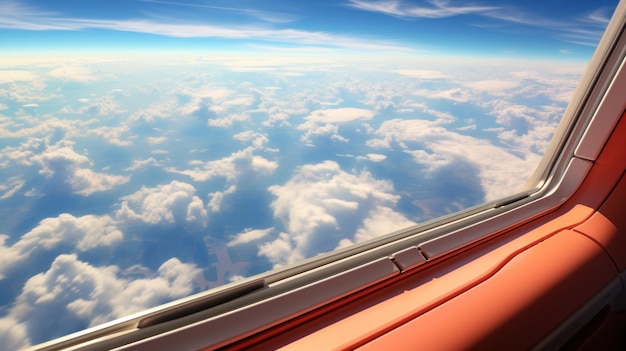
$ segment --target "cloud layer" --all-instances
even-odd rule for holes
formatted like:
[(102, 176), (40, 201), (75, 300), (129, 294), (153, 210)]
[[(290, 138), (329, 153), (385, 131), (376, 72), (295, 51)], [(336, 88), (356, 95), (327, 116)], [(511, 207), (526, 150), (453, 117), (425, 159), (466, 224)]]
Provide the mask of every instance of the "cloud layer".
[(195, 188), (190, 184), (177, 181), (172, 181), (171, 183), (152, 188), (143, 187), (138, 191), (130, 195), (123, 197), (120, 208), (116, 213), (117, 218), (127, 221), (141, 221), (148, 224), (155, 225), (190, 225), (194, 227), (202, 227), (206, 226), (208, 218), (207, 211), (202, 200), (195, 193)]
[(34, 276), (28, 280), (6, 316), (0, 318), (0, 342), (9, 349), (17, 349), (62, 336), (69, 330), (74, 331), (106, 322), (190, 294), (193, 290), (193, 280), (200, 272), (194, 265), (182, 263), (174, 258), (162, 263), (154, 277), (131, 279), (121, 277), (119, 268), (115, 266), (95, 267), (78, 259), (76, 255), (59, 255), (46, 272)]
[[(268, 189), (276, 198), (272, 203), (274, 216), (282, 221), (285, 231), (274, 240), (260, 246), (259, 253), (278, 266), (294, 262), (321, 253), (330, 251), (339, 245), (340, 241), (350, 237), (355, 233), (355, 240), (361, 240), (388, 233), (402, 226), (414, 223), (391, 210), (400, 197), (393, 193), (393, 184), (389, 181), (374, 179), (370, 173), (364, 171), (358, 174), (351, 174), (342, 170), (337, 163), (329, 161), (318, 164), (302, 166), (288, 182), (281, 186), (273, 186)], [(386, 212), (401, 220), (392, 225), (378, 214)]]
[(67, 186), (75, 193), (86, 196), (96, 192), (109, 190), (128, 181), (130, 177), (95, 172), (89, 168), (83, 167), (91, 162), (86, 156), (76, 153), (70, 146), (58, 145), (48, 146), (45, 151), (31, 158), (32, 161), (38, 163), (41, 167), (39, 173), (49, 179), (49, 186), (48, 191), (57, 191)]

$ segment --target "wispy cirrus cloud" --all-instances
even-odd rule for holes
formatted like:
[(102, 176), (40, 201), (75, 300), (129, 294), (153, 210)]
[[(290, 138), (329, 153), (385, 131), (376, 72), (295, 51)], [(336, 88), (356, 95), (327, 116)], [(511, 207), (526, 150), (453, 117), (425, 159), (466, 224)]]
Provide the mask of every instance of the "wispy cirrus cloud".
[(436, 19), (464, 15), (472, 15), (482, 17), (488, 20), (496, 20), (498, 23), (473, 23), (474, 26), (503, 30), (507, 30), (507, 25), (518, 25), (532, 27), (550, 32), (554, 38), (565, 42), (588, 46), (595, 46), (610, 18), (611, 8), (600, 8), (574, 18), (567, 20), (547, 17), (540, 14), (528, 12), (519, 7), (503, 6), (490, 6), (475, 4), (468, 4), (458, 5), (446, 0), (428, 0), (418, 5), (408, 3), (402, 0), (348, 0), (347, 6), (361, 10), (379, 13), (403, 19), (415, 19), (419, 18)]
[(561, 40), (587, 46), (595, 46), (602, 33), (608, 24), (612, 13), (610, 8), (602, 7), (587, 14), (583, 17), (579, 19), (579, 22), (584, 24), (579, 27), (575, 26), (561, 33)]
[[(56, 13), (48, 11), (44, 11), (34, 6), (27, 5), (21, 2), (13, 0), (0, 1), (0, 6), (3, 10), (0, 14), (0, 28), (34, 30), (56, 30), (73, 29), (71, 28), (67, 28), (67, 24), (61, 23), (56, 23), (50, 20), (44, 20), (55, 18)], [(40, 19), (43, 21), (33, 21), (36, 19)]]
[(605, 8), (601, 8), (589, 13), (585, 18), (584, 16), (583, 21), (590, 23), (599, 25), (606, 26), (610, 20), (611, 14), (611, 9)]
[(406, 47), (390, 41), (367, 39), (321, 31), (313, 31), (291, 28), (275, 28), (265, 22), (245, 25), (220, 25), (192, 22), (176, 18), (169, 18), (161, 17), (156, 19), (149, 17), (125, 19), (77, 18), (65, 16), (59, 13), (41, 10), (37, 7), (25, 5), (20, 2), (12, 0), (0, 1), (0, 29), (27, 30), (39, 31), (44, 30), (63, 30), (72, 31), (93, 29), (152, 34), (162, 36), (180, 38), (204, 38), (276, 42), (292, 44), (353, 49), (360, 50), (382, 50), (407, 51)]
[(215, 10), (245, 15), (261, 20), (274, 23), (289, 23), (298, 20), (300, 17), (296, 15), (276, 12), (253, 9), (230, 7), (216, 6), (204, 4), (197, 4), (185, 2), (173, 1), (151, 0), (139, 0), (143, 2), (162, 4), (175, 6), (197, 8)]
[(349, 6), (358, 9), (368, 11), (377, 12), (397, 17), (406, 18), (442, 18), (466, 14), (479, 14), (499, 9), (499, 7), (491, 6), (467, 5), (453, 5), (446, 1), (435, 0), (427, 1), (425, 5), (406, 5), (403, 1), (389, 0), (380, 1), (364, 0), (349, 0)]
[[(529, 13), (519, 9), (509, 9), (501, 11), (491, 11), (483, 14), (485, 17), (509, 24), (531, 27), (550, 32), (554, 38), (562, 41), (580, 45), (595, 47), (604, 30), (610, 19), (610, 9), (605, 8), (601, 8), (578, 17), (566, 20), (562, 19), (547, 18), (537, 14)], [(480, 24), (474, 24), (477, 26), (483, 26)]]

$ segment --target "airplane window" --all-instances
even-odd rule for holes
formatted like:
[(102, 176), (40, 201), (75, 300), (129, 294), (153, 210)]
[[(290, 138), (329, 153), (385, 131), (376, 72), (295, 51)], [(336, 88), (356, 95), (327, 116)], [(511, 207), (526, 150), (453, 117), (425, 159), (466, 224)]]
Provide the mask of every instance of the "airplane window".
[(535, 170), (617, 2), (613, 1), (578, 2), (410, 1), (351, 0), (296, 3), (279, 1), (80, 1), (0, 0), (0, 215), (0, 342), (11, 350), (34, 345), (171, 301), (516, 193)]

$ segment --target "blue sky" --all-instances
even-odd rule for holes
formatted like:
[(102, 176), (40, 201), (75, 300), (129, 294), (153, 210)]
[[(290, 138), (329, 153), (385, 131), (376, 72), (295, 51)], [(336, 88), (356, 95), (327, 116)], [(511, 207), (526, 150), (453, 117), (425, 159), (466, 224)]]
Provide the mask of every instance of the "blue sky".
[(199, 51), (222, 50), (259, 50), (263, 48), (315, 48), (400, 53), (540, 57), (586, 59), (590, 56), (617, 2), (613, 0), (587, 1), (495, 1), (489, 0), (465, 1), (432, 0), (420, 1), (396, 0), (352, 0), (303, 2), (283, 1), (249, 1), (139, 0), (76, 1), (0, 0), (0, 49), (6, 52), (80, 50), (86, 51), (171, 50)]

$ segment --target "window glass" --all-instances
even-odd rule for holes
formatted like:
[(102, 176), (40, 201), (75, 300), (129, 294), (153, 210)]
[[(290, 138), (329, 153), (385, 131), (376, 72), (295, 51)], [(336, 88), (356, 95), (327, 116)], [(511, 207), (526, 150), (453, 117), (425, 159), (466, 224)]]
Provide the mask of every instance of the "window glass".
[(9, 0), (0, 2), (0, 312), (0, 343), (11, 349), (37, 344), (170, 301), (514, 193), (536, 168), (616, 3), (612, 1), (577, 2), (563, 1), (500, 2), (343, 0), (300, 3), (281, 1), (64, 1)]

